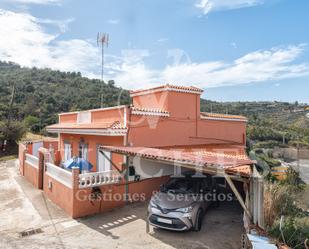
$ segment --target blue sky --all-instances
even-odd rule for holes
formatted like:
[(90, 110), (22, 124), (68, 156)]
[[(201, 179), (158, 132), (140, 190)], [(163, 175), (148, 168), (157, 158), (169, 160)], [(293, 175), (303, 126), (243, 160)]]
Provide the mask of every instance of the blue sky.
[(282, 0), (164, 0), (149, 1), (143, 0), (121, 1), (91, 0), (0, 0), (0, 60), (13, 61), (24, 66), (45, 67), (67, 71), (80, 71), (85, 77), (100, 78), (100, 51), (96, 43), (96, 35), (98, 31), (110, 33), (110, 43), (105, 55), (105, 80), (114, 79), (117, 85), (129, 89), (141, 88), (166, 83), (198, 86), (205, 90), (203, 97), (220, 101), (271, 100), (309, 102), (309, 14), (309, 2), (305, 0), (294, 1)]

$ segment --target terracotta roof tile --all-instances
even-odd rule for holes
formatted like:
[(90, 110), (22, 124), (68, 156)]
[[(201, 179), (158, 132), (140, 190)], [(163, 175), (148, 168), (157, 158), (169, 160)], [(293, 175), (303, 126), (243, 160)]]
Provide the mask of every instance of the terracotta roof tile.
[[(240, 155), (229, 155), (222, 153), (218, 153), (212, 152), (205, 150), (203, 151), (199, 150), (197, 154), (195, 151), (185, 151), (169, 149), (161, 149), (145, 147), (133, 147), (111, 146), (101, 146), (102, 149), (113, 151), (119, 153), (128, 154), (132, 156), (139, 156), (145, 158), (164, 161), (172, 163), (182, 163), (187, 165), (204, 167), (218, 170), (219, 169), (225, 170), (231, 169), (230, 173), (237, 173), (237, 168), (241, 166), (249, 165), (255, 162), (251, 160), (246, 156), (242, 154)], [(239, 173), (245, 174), (247, 168), (240, 168)]]
[(231, 167), (225, 170), (227, 171), (225, 172), (233, 174), (238, 174), (244, 176), (250, 176), (252, 172), (251, 173), (251, 169), (250, 165), (245, 165), (241, 166)]
[(169, 112), (158, 108), (142, 108), (133, 106), (131, 107), (132, 113), (132, 114), (139, 115), (152, 115), (168, 117), (169, 116)]
[(203, 91), (202, 89), (192, 86), (181, 86), (168, 84), (164, 84), (166, 85), (163, 85), (156, 87), (145, 89), (132, 90), (131, 89), (130, 94), (133, 95), (139, 94), (145, 92), (150, 92), (162, 90), (166, 89), (178, 91), (185, 91), (198, 93), (202, 93)]
[(231, 119), (247, 121), (247, 118), (245, 116), (237, 115), (232, 115), (224, 114), (214, 113), (200, 112), (202, 120), (204, 117), (205, 119), (210, 118), (227, 119)]
[(46, 127), (48, 129), (127, 129), (121, 125), (119, 121), (113, 121), (115, 122), (96, 123), (76, 124), (78, 123), (59, 123), (51, 125)]

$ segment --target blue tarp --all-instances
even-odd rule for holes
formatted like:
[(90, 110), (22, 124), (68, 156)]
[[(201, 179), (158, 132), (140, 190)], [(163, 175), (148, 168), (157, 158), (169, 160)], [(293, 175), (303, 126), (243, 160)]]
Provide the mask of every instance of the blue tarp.
[(89, 162), (86, 160), (82, 158), (72, 158), (63, 163), (64, 168), (68, 169), (72, 169), (74, 167), (79, 167), (80, 171), (85, 171), (83, 170), (91, 171), (91, 170), (93, 167), (93, 165)]

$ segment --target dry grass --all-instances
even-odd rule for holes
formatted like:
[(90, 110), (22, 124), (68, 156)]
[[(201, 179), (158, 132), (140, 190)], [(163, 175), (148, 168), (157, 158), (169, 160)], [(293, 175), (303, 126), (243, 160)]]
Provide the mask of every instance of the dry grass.
[(7, 161), (8, 160), (12, 160), (17, 158), (17, 155), (8, 155), (10, 156), (6, 156), (0, 157), (0, 162)]
[(291, 185), (283, 185), (276, 183), (272, 184), (268, 183), (265, 187), (264, 200), (264, 210), (265, 222), (268, 227), (271, 227), (276, 219), (282, 215), (296, 215), (299, 211), (298, 202), (300, 194), (303, 194), (303, 191), (295, 186)]
[(44, 135), (34, 134), (30, 132), (27, 132), (23, 137), (21, 140), (21, 142), (26, 141), (36, 141), (44, 139), (48, 139), (50, 137), (42, 136)]

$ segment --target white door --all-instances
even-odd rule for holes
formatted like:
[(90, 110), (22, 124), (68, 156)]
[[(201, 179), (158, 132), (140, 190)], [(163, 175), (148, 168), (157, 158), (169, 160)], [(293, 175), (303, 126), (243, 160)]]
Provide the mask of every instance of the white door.
[(99, 149), (97, 150), (98, 160), (97, 171), (100, 172), (106, 171), (110, 171), (111, 169), (111, 162), (110, 164), (111, 156), (111, 152), (104, 151), (105, 156), (103, 155), (103, 151), (102, 153)]

